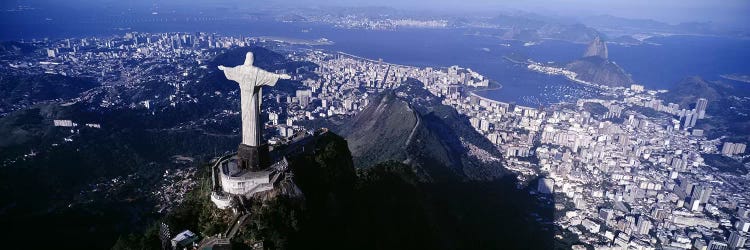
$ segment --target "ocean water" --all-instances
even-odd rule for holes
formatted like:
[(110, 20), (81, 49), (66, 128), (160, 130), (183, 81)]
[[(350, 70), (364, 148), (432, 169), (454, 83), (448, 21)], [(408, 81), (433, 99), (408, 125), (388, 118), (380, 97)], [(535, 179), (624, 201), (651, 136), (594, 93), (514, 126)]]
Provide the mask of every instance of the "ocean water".
[(637, 46), (609, 46), (610, 58), (630, 73), (635, 81), (640, 82), (649, 87), (667, 89), (684, 78), (690, 76), (700, 76), (709, 80), (719, 80), (721, 74), (750, 74), (750, 40), (714, 37), (688, 36), (654, 37), (646, 41), (659, 45), (646, 44)]
[[(497, 100), (531, 106), (545, 105), (590, 96), (590, 91), (559, 76), (550, 76), (533, 72), (502, 58), (509, 55), (515, 58), (529, 58), (536, 61), (561, 65), (578, 58), (587, 45), (561, 41), (545, 40), (533, 46), (526, 46), (520, 41), (506, 41), (487, 36), (475, 35), (484, 31), (479, 29), (402, 29), (395, 31), (345, 30), (317, 24), (232, 19), (220, 20), (202, 20), (189, 17), (177, 17), (143, 16), (130, 19), (110, 19), (106, 18), (56, 21), (36, 17), (19, 25), (7, 26), (0, 30), (0, 40), (13, 40), (39, 38), (57, 38), (120, 34), (130, 31), (151, 32), (212, 32), (229, 35), (258, 36), (273, 36), (306, 39), (328, 38), (336, 43), (321, 48), (349, 53), (373, 59), (381, 58), (386, 61), (399, 64), (418, 66), (445, 67), (455, 65), (470, 68), (502, 84), (503, 89), (481, 92), (483, 96)], [(721, 74), (737, 73), (750, 74), (750, 41), (730, 38), (685, 36), (651, 38), (648, 44), (633, 46), (609, 45), (610, 58), (630, 73), (635, 81), (653, 89), (668, 89), (685, 77), (696, 75), (713, 80), (718, 79)], [(0, 24), (9, 23), (12, 18), (6, 17)]]

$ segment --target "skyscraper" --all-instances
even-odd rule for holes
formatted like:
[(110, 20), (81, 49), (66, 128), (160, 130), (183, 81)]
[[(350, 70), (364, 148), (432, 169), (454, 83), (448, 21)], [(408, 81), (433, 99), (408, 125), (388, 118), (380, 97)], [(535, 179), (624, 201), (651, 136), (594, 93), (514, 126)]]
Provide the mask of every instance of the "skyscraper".
[(746, 144), (740, 143), (725, 142), (722, 147), (721, 153), (727, 156), (731, 156), (737, 154), (744, 154), (744, 153), (746, 149)]
[(698, 114), (698, 119), (702, 119), (704, 118), (708, 102), (708, 100), (704, 98), (699, 98), (696, 103), (696, 110)]
[(736, 231), (732, 231), (729, 238), (729, 247), (733, 249), (740, 248), (744, 246), (747, 239), (747, 235), (745, 233)]
[(683, 128), (684, 130), (688, 130), (687, 129), (692, 126), (690, 126), (692, 120), (693, 114), (692, 112), (688, 112), (684, 117)]
[(694, 190), (692, 196), (700, 201), (700, 203), (706, 203), (710, 197), (710, 196), (712, 192), (712, 188), (708, 186), (700, 185), (702, 186), (697, 186)]
[(695, 127), (696, 124), (698, 119), (699, 119), (699, 115), (700, 116), (697, 111), (693, 111), (692, 116), (690, 122), (690, 127)]
[(636, 233), (642, 235), (647, 235), (651, 229), (652, 227), (652, 222), (644, 216), (642, 215), (638, 217), (638, 220), (636, 228), (637, 228)]

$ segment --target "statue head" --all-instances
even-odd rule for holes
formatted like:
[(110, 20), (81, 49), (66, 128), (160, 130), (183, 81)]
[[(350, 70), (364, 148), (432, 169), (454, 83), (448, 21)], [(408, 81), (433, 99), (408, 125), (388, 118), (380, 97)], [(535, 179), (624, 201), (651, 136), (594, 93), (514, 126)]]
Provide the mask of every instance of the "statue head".
[(246, 56), (245, 60), (244, 65), (252, 65), (254, 61), (254, 56), (252, 52), (248, 52), (246, 55)]
[[(252, 52), (247, 52), (245, 60), (243, 64), (244, 65), (252, 66), (252, 65), (254, 62), (254, 56)], [(219, 70), (223, 71), (228, 67), (221, 65), (218, 66)]]

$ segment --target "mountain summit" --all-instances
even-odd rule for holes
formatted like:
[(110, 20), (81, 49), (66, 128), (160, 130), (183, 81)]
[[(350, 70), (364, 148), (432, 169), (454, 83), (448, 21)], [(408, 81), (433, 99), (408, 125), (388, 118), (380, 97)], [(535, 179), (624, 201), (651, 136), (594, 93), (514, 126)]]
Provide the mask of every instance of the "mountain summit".
[(348, 127), (346, 137), (356, 165), (365, 167), (389, 160), (407, 162), (417, 167), (417, 174), (428, 179), (442, 179), (454, 176), (462, 176), (462, 164), (460, 156), (464, 153), (460, 146), (453, 145), (451, 141), (447, 141), (429, 127), (427, 123), (431, 120), (421, 114), (405, 101), (397, 97), (392, 91), (377, 98), (360, 114), (353, 118), (352, 125)]
[(630, 76), (618, 65), (608, 59), (608, 50), (605, 42), (600, 37), (596, 37), (588, 47), (584, 53), (583, 57), (568, 64), (565, 68), (578, 74), (577, 78), (586, 82), (613, 87), (626, 87), (634, 83)]
[(501, 177), (504, 173), (498, 160), (482, 161), (470, 152), (467, 147), (475, 148), (475, 151), (482, 151), (499, 159), (500, 155), (491, 143), (471, 127), (468, 118), (457, 113), (450, 107), (442, 105), (437, 98), (417, 100), (407, 100), (398, 96), (399, 92), (412, 96), (430, 96), (429, 92), (423, 89), (421, 82), (410, 81), (393, 91), (374, 97), (364, 110), (339, 128), (347, 140), (355, 165), (361, 168), (367, 168), (378, 163), (389, 160), (401, 162), (413, 167), (420, 179), (430, 181), (461, 180), (465, 179), (474, 180), (491, 179)]
[(683, 79), (667, 92), (660, 96), (666, 101), (676, 103), (683, 107), (689, 107), (692, 103), (693, 105), (698, 98), (706, 98), (710, 103), (722, 101), (725, 96), (731, 96), (732, 90), (731, 86), (729, 85), (718, 82), (707, 81), (699, 76), (691, 76)]
[(589, 44), (589, 45), (584, 54), (583, 57), (597, 56), (602, 58), (604, 59), (608, 59), (608, 50), (605, 42), (598, 36)]

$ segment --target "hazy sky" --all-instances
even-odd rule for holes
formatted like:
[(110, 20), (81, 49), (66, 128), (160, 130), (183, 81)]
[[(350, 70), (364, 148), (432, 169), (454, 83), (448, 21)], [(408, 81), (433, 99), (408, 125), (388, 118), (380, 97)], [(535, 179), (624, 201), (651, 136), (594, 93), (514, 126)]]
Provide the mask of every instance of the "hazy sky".
[(564, 15), (587, 14), (609, 14), (623, 17), (652, 19), (672, 23), (695, 21), (731, 22), (748, 21), (748, 12), (750, 8), (750, 1), (744, 0), (719, 0), (715, 1), (701, 0), (549, 0), (545, 1), (533, 0), (531, 1), (510, 1), (519, 8), (530, 9), (545, 9), (551, 12), (558, 12)]
[(201, 8), (229, 3), (233, 5), (263, 5), (267, 4), (297, 6), (343, 5), (350, 6), (386, 6), (400, 9), (460, 12), (473, 11), (481, 11), (489, 14), (493, 11), (510, 10), (520, 10), (544, 14), (550, 14), (575, 17), (608, 14), (621, 17), (651, 19), (671, 23), (698, 21), (702, 22), (709, 21), (721, 24), (731, 24), (735, 26), (746, 28), (750, 25), (750, 0), (125, 0), (70, 0), (66, 1), (56, 0), (0, 0), (0, 8), (27, 2), (40, 4), (49, 3), (74, 8), (82, 6), (109, 5), (139, 5), (143, 6), (162, 5), (178, 5), (182, 7), (192, 7)]
[[(674, 23), (696, 21), (710, 21), (720, 23), (733, 23), (737, 24), (750, 23), (750, 0), (608, 0), (459, 0), (329, 0), (325, 1), (297, 0), (297, 2), (339, 5), (362, 5), (373, 6), (382, 5), (400, 8), (413, 9), (428, 9), (441, 11), (452, 10), (462, 10), (471, 11), (480, 10), (487, 11), (509, 9), (509, 8), (545, 14), (555, 14), (571, 16), (608, 14), (622, 17), (652, 19), (665, 22)], [(277, 2), (291, 2), (288, 0), (277, 0)]]

